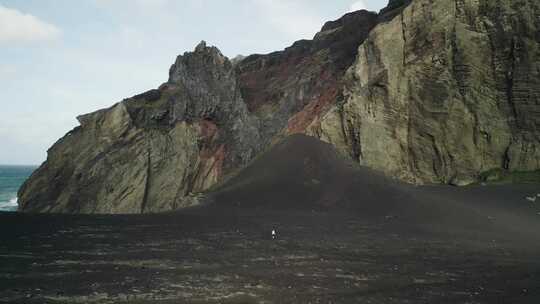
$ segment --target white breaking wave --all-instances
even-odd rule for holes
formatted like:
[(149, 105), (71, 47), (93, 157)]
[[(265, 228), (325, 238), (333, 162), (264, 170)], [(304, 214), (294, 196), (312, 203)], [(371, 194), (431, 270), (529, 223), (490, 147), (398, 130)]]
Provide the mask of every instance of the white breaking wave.
[(14, 197), (7, 202), (0, 202), (0, 211), (16, 211), (18, 207), (17, 198), (18, 197)]

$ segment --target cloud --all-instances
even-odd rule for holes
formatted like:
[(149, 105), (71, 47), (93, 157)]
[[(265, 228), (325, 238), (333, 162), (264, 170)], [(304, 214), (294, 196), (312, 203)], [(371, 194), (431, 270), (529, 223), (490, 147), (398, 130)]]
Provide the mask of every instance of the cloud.
[(26, 44), (54, 40), (58, 38), (61, 33), (60, 29), (53, 25), (45, 22), (32, 15), (23, 13), (15, 9), (8, 8), (0, 5), (0, 44)]
[[(171, 3), (171, 0), (127, 0), (129, 1), (124, 0), (121, 4), (133, 4), (142, 8), (161, 8), (165, 7)], [(116, 5), (118, 4), (118, 0), (95, 0), (94, 2), (100, 6), (103, 7), (111, 6)], [(125, 7), (128, 8), (130, 7)]]
[(310, 4), (303, 1), (281, 0), (252, 0), (252, 2), (262, 15), (263, 20), (267, 21), (276, 29), (292, 38), (299, 39), (303, 38), (308, 39), (312, 38), (314, 35), (320, 28), (324, 22), (324, 18), (309, 10)]
[(169, 4), (170, 1), (168, 0), (135, 0), (136, 4), (143, 8), (152, 9), (162, 9), (166, 8)]
[(189, 3), (191, 0), (174, 1), (170, 0), (94, 0), (93, 2), (98, 8), (113, 12), (116, 16), (119, 12), (131, 17), (135, 14), (139, 16), (151, 16), (158, 19), (158, 21), (162, 18), (174, 12), (176, 7), (180, 6), (181, 7)]
[(6, 79), (9, 77), (11, 77), (16, 74), (17, 70), (15, 66), (11, 65), (6, 65), (0, 64), (0, 80)]
[(360, 1), (357, 1), (352, 4), (351, 5), (349, 10), (350, 12), (355, 11), (362, 10), (362, 9), (366, 10), (367, 8), (367, 6), (363, 0), (358, 0)]

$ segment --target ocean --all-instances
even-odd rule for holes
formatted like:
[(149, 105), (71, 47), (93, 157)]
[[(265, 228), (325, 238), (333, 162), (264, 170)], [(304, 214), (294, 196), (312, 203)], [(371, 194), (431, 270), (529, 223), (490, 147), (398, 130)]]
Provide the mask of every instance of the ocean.
[(34, 166), (10, 166), (0, 165), (0, 212), (12, 211), (16, 211), (18, 206), (17, 201), (17, 192), (20, 187), (24, 182), (32, 173), (38, 167)]

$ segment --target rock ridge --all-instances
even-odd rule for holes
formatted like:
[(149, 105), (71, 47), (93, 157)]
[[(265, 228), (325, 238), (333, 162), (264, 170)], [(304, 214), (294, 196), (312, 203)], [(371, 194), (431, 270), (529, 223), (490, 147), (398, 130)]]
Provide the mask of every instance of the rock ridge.
[(464, 185), (480, 181), (489, 172), (535, 171), (540, 169), (540, 6), (535, 0), (509, 1), (467, 0), (391, 0), (386, 8), (379, 12), (357, 11), (325, 24), (312, 40), (300, 40), (284, 50), (264, 55), (257, 54), (230, 60), (216, 48), (203, 41), (192, 51), (178, 56), (169, 71), (169, 79), (158, 88), (126, 99), (109, 108), (78, 116), (80, 124), (49, 149), (47, 160), (28, 180), (19, 191), (20, 210), (28, 212), (101, 213), (152, 213), (188, 207), (200, 203), (201, 195), (238, 172), (269, 147), (284, 137), (294, 134), (310, 135), (331, 144), (342, 154), (363, 165), (405, 181), (418, 184), (433, 183)]

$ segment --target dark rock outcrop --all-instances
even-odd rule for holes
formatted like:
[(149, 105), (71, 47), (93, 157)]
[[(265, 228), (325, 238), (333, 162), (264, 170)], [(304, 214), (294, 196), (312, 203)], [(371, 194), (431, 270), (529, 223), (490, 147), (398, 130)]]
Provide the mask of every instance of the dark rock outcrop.
[(55, 144), (49, 151), (47, 160), (22, 187), (19, 194), (20, 210), (38, 212), (124, 213), (155, 212), (180, 208), (197, 204), (201, 193), (232, 176), (279, 139), (290, 134), (302, 133), (322, 139), (361, 164), (413, 183), (450, 183), (460, 185), (475, 182), (489, 170), (526, 171), (540, 169), (540, 5), (535, 0), (501, 1), (392, 0), (379, 14), (365, 11), (350, 13), (335, 21), (327, 22), (313, 40), (303, 40), (280, 52), (236, 58), (233, 63), (214, 48), (202, 43), (192, 52), (179, 56), (170, 70), (169, 80), (157, 89), (129, 98), (109, 108), (79, 117), (80, 125)]
[(240, 62), (237, 67), (237, 73), (242, 94), (250, 112), (260, 120), (263, 127), (261, 131), (265, 138), (270, 139), (278, 133), (283, 135), (304, 132), (307, 127), (319, 119), (341, 96), (342, 81), (345, 71), (355, 60), (358, 46), (366, 39), (370, 31), (377, 24), (377, 14), (365, 11), (358, 11), (344, 16), (338, 20), (326, 23), (313, 40), (305, 40), (299, 41), (283, 51), (265, 55), (251, 55)]

